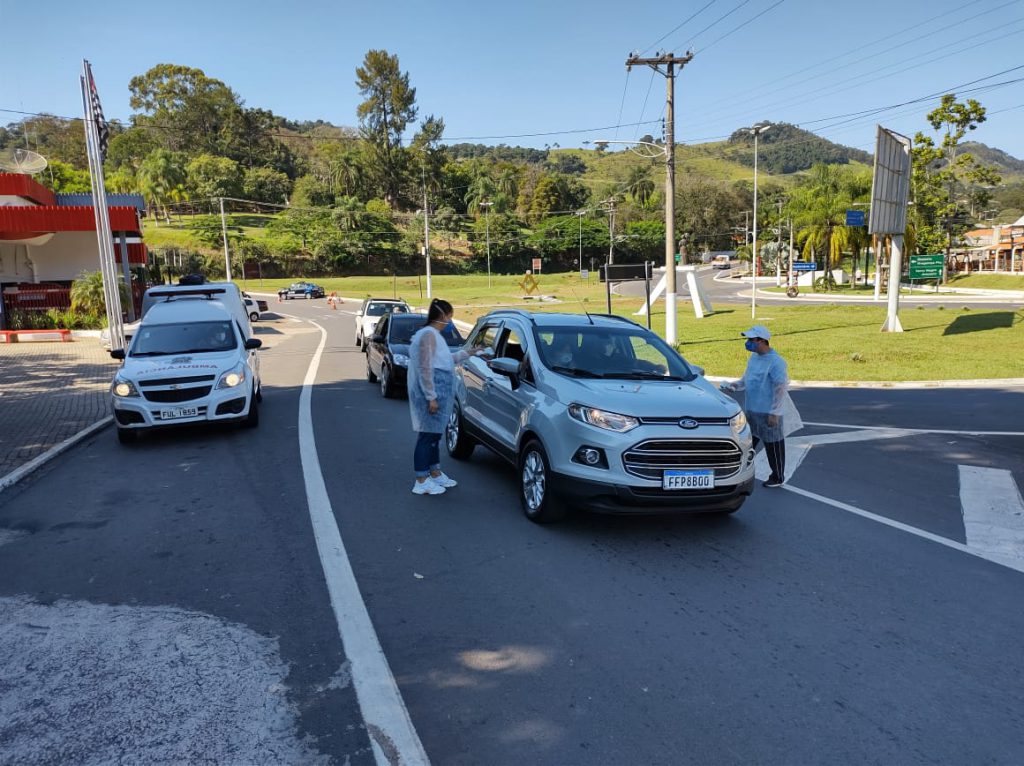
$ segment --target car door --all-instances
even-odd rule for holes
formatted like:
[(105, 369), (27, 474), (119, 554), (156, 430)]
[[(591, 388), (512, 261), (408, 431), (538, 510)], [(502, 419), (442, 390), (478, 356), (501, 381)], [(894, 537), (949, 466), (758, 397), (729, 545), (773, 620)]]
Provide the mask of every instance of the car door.
[(484, 387), (485, 408), (494, 428), (494, 436), (510, 454), (516, 454), (523, 411), (531, 406), (535, 391), (529, 360), (528, 335), (521, 323), (510, 320), (505, 322), (499, 336), (496, 352), (496, 358), (510, 358), (519, 361), (521, 373), (518, 386), (514, 389), (511, 381), (508, 377), (491, 372), (489, 384)]
[(489, 350), (493, 356), (502, 324), (501, 320), (490, 320), (480, 324), (470, 337), (465, 348), (471, 356), (463, 363), (461, 376), (464, 386), (463, 415), (472, 427), (485, 438), (493, 433), (494, 425), (491, 421), (491, 416), (485, 409), (487, 405), (485, 393), (486, 387), (491, 384), (495, 375), (487, 365), (487, 358), (474, 355), (482, 349)]
[(364, 345), (367, 355), (369, 367), (374, 374), (379, 376), (384, 360), (386, 353), (386, 340), (388, 331), (389, 317), (385, 316), (377, 326), (375, 332), (364, 340)]

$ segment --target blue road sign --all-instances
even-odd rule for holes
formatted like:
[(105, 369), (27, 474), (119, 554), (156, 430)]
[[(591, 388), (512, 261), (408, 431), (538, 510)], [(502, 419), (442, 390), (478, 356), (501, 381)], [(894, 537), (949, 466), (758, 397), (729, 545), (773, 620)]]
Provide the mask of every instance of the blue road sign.
[(865, 226), (865, 212), (861, 210), (846, 210), (846, 226), (856, 227)]
[(818, 268), (815, 262), (794, 261), (793, 264), (793, 270), (798, 272), (803, 271), (814, 271)]

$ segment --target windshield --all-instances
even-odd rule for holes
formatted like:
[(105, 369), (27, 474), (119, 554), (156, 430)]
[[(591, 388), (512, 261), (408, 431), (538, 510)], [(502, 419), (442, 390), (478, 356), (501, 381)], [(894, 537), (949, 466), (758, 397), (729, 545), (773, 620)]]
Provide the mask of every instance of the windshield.
[(381, 316), (388, 313), (409, 313), (409, 307), (404, 304), (371, 302), (368, 306), (365, 312), (367, 316)]
[(237, 341), (230, 320), (181, 324), (170, 324), (152, 325), (140, 327), (133, 339), (130, 356), (135, 357), (171, 355), (194, 353), (228, 351), (237, 347)]
[[(407, 317), (394, 317), (390, 320), (389, 341), (392, 345), (410, 345), (413, 335), (425, 326), (426, 316), (409, 316)], [(449, 347), (461, 347), (464, 341), (458, 330), (452, 325), (441, 333)]]
[(683, 359), (657, 336), (643, 328), (626, 326), (620, 327), (594, 326), (536, 329), (539, 353), (545, 366), (561, 374), (586, 378), (672, 380), (693, 380), (696, 376)]

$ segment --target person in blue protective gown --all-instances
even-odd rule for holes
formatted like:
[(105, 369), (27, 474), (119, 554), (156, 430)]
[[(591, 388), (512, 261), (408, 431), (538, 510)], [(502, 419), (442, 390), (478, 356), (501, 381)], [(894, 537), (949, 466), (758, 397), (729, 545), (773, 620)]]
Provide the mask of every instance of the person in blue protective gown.
[(449, 332), (453, 321), (453, 307), (446, 300), (434, 299), (430, 305), (425, 326), (413, 336), (410, 347), (408, 373), (408, 395), (413, 429), (417, 434), (414, 456), (415, 481), (412, 492), (418, 495), (438, 495), (456, 486), (457, 482), (449, 477), (441, 470), (439, 441), (449, 421), (454, 403), (454, 367), (469, 357), (465, 351), (451, 351), (443, 336), (443, 332)]
[(804, 426), (788, 392), (789, 381), (787, 363), (770, 345), (771, 332), (762, 325), (756, 325), (740, 334), (745, 338), (745, 347), (750, 355), (744, 375), (740, 380), (722, 385), (721, 390), (728, 392), (744, 391), (745, 395), (744, 409), (754, 440), (755, 449), (762, 442), (772, 475), (762, 484), (766, 487), (779, 487), (785, 482), (785, 437)]

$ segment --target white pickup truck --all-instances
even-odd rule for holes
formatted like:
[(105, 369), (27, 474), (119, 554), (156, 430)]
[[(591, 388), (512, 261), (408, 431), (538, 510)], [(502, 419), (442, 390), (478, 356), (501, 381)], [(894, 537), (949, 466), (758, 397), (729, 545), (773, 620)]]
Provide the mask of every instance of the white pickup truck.
[(199, 422), (234, 421), (252, 428), (259, 424), (258, 405), (262, 398), (258, 350), (263, 343), (248, 332), (248, 317), (240, 317), (218, 300), (168, 296), (147, 310), (127, 349), (113, 349), (111, 356), (124, 362), (110, 385), (119, 442), (131, 443), (142, 430)]

